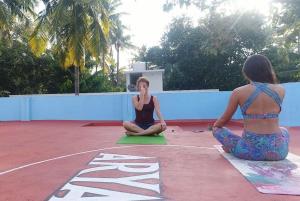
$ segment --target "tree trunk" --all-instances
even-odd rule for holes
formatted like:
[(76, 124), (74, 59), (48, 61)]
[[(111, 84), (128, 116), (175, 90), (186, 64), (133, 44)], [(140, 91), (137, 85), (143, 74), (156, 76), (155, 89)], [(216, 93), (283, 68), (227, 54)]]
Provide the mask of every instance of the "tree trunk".
[(80, 70), (79, 72), (79, 67), (74, 66), (76, 67), (74, 68), (75, 70), (74, 74), (75, 78), (75, 84), (74, 82), (75, 86), (75, 95), (78, 96), (79, 96), (79, 76)]
[(105, 54), (103, 51), (102, 56), (102, 70), (104, 76), (105, 73)]
[(116, 77), (117, 87), (119, 84), (119, 51), (120, 49), (118, 45), (117, 50), (117, 72)]
[(298, 54), (300, 54), (300, 31), (298, 34)]

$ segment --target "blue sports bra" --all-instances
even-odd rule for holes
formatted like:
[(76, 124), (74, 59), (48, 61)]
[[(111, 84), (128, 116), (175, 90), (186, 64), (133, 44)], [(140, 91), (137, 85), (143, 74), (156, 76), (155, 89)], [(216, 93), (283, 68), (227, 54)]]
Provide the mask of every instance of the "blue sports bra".
[(278, 93), (268, 87), (268, 85), (269, 84), (265, 83), (254, 82), (252, 83), (256, 88), (253, 93), (252, 93), (241, 107), (242, 114), (245, 120), (246, 119), (265, 119), (278, 118), (279, 114), (280, 113), (275, 113), (257, 114), (246, 114), (246, 112), (247, 110), (257, 97), (260, 93), (264, 93), (268, 95), (270, 97), (277, 103), (280, 108), (280, 112), (281, 110), (282, 100), (278, 94)]

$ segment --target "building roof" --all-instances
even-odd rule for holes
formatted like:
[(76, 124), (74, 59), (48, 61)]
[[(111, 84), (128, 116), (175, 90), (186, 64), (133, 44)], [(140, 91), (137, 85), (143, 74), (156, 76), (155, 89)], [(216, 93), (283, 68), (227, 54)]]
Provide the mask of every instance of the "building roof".
[(139, 73), (148, 73), (159, 72), (163, 72), (166, 70), (162, 69), (157, 69), (153, 70), (146, 70), (136, 71), (130, 70), (132, 71), (127, 71), (123, 72), (126, 74)]

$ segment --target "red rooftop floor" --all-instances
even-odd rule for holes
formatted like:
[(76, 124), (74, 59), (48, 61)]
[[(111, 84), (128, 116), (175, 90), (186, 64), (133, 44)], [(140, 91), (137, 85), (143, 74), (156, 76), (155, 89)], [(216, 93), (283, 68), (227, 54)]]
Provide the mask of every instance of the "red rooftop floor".
[[(88, 168), (88, 164), (101, 153), (149, 157), (155, 158), (140, 160), (144, 162), (159, 162), (159, 180), (160, 192), (156, 193), (143, 189), (117, 184), (104, 184), (100, 187), (98, 183), (82, 183), (87, 186), (148, 196), (160, 197), (160, 200), (183, 201), (300, 201), (300, 196), (276, 195), (271, 195), (259, 193), (214, 147), (218, 143), (207, 129), (211, 122), (200, 121), (188, 122), (170, 122), (165, 134), (168, 144), (164, 145), (120, 145), (115, 143), (122, 136), (124, 131), (119, 122), (66, 121), (33, 121), (31, 122), (0, 122), (0, 201), (32, 201), (51, 200), (54, 195), (64, 197), (68, 192), (59, 190), (79, 172)], [(300, 155), (300, 127), (289, 128), (291, 135), (291, 143), (290, 152)], [(91, 173), (87, 176), (116, 178), (135, 175), (113, 170), (107, 170), (103, 176), (101, 172)], [(86, 198), (81, 198), (77, 200), (102, 200), (100, 195), (86, 194)], [(239, 123), (232, 123), (229, 127), (241, 134), (242, 128)], [(156, 182), (151, 179), (146, 179), (142, 182), (152, 184)], [(73, 181), (74, 185), (79, 184)]]

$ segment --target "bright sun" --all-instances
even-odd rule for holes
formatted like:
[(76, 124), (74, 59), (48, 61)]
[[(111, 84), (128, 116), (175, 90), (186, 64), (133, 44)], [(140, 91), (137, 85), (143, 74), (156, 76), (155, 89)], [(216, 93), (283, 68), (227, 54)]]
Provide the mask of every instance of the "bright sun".
[(233, 11), (237, 11), (237, 10), (242, 12), (245, 11), (249, 11), (253, 10), (265, 15), (268, 15), (270, 11), (270, 5), (272, 0), (230, 0), (226, 8), (228, 8)]

